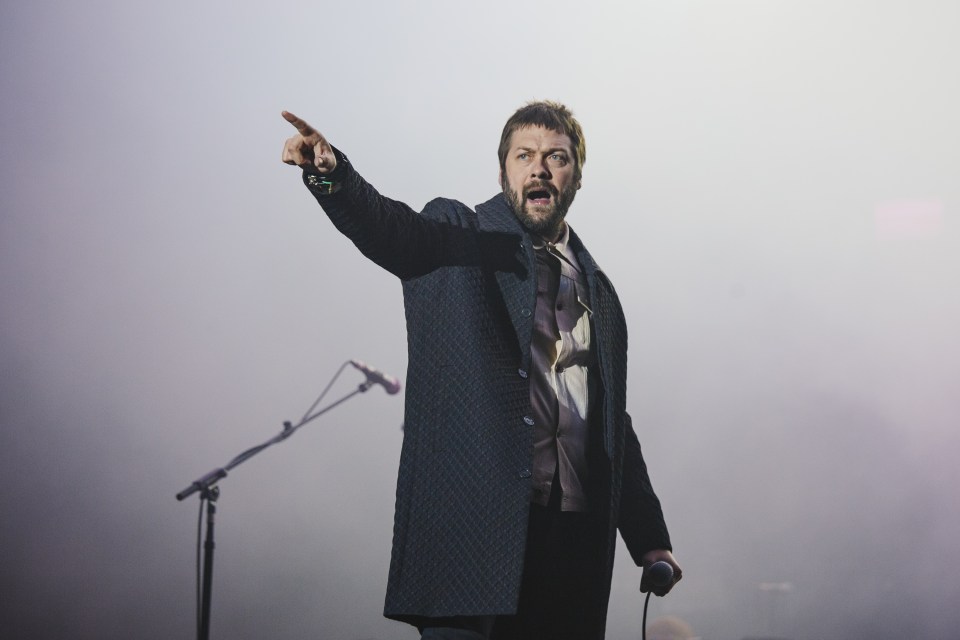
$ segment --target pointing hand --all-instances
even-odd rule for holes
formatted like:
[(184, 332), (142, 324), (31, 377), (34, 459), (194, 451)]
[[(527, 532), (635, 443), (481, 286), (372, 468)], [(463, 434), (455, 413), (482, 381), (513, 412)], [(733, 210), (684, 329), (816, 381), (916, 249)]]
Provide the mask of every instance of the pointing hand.
[(298, 134), (286, 140), (282, 154), (282, 161), (287, 164), (299, 166), (305, 170), (313, 173), (328, 174), (336, 168), (337, 162), (331, 146), (321, 133), (317, 131), (306, 122), (290, 112), (283, 111), (282, 116), (297, 129)]

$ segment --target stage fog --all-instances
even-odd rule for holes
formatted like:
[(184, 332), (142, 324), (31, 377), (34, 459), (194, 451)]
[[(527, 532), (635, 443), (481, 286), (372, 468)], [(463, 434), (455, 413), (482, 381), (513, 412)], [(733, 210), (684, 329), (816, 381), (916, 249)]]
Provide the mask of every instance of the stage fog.
[[(703, 640), (860, 638), (942, 640), (960, 635), (960, 513), (957, 501), (960, 408), (960, 99), (958, 5), (951, 3), (668, 2), (297, 3), (269, 8), (240, 3), (126, 3), (107, 0), (73, 5), (48, 1), (4, 5), (0, 21), (0, 203), (0, 635), (11, 638), (186, 638), (194, 634), (197, 501), (173, 499), (189, 482), (299, 418), (345, 360), (357, 358), (403, 379), (407, 356), (400, 286), (337, 233), (279, 152), (290, 127), (279, 115), (288, 108), (321, 129), (381, 192), (418, 208), (437, 195), (477, 204), (497, 192), (497, 143), (505, 119), (527, 99), (557, 99), (569, 105), (583, 124), (588, 144), (582, 186), (568, 218), (618, 289), (630, 329), (629, 406), (686, 575), (671, 595), (651, 602), (650, 618), (679, 617)], [(416, 637), (413, 629), (382, 619), (404, 399), (374, 387), (237, 469), (220, 483), (212, 638), (390, 640)], [(640, 572), (619, 549), (607, 638), (640, 638)], [(328, 397), (350, 393), (364, 378), (347, 369)]]

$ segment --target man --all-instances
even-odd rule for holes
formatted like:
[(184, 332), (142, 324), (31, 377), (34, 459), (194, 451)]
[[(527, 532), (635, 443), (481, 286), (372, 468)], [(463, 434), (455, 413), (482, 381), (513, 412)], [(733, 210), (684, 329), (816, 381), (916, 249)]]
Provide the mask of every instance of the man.
[[(473, 210), (454, 200), (434, 199), (418, 214), (404, 204), (381, 196), (320, 133), (288, 111), (282, 114), (299, 132), (285, 142), (282, 161), (302, 167), (304, 181), (334, 224), (369, 258), (403, 280), (409, 352), (404, 438), (398, 480), (393, 549), (384, 615), (416, 625), (424, 638), (575, 640), (603, 638), (617, 528), (636, 563), (645, 568), (662, 559), (673, 566), (675, 583), (682, 576), (626, 409), (626, 324), (614, 288), (564, 219), (580, 185), (586, 150), (581, 127), (565, 106), (551, 102), (534, 102), (518, 110), (505, 124), (499, 149), (501, 193)], [(644, 571), (640, 588), (664, 595), (673, 586), (653, 587)]]

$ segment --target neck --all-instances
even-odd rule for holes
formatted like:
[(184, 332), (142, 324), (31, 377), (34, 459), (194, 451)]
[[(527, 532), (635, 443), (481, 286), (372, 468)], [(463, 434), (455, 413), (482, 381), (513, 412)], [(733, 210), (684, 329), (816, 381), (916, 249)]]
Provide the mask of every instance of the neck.
[(546, 234), (543, 236), (541, 236), (545, 241), (553, 243), (558, 243), (564, 237), (566, 229), (566, 225), (565, 221), (561, 221), (557, 228), (554, 232)]

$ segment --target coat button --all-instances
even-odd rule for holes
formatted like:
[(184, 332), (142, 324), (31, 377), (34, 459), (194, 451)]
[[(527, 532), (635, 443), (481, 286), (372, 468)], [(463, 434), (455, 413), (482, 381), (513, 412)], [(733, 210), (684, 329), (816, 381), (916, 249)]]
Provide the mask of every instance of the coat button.
[(531, 310), (528, 308), (522, 308), (520, 311), (520, 315), (524, 318), (529, 318), (532, 314), (531, 315)]
[(524, 423), (528, 425), (529, 426), (533, 426), (534, 424), (534, 419), (530, 416), (524, 416), (523, 419)]
[(521, 378), (526, 379), (528, 378), (528, 373), (525, 369), (521, 368), (519, 369), (518, 370), (518, 374)]
[(530, 478), (532, 474), (531, 475), (531, 471), (528, 469), (522, 469), (519, 474), (520, 478)]

